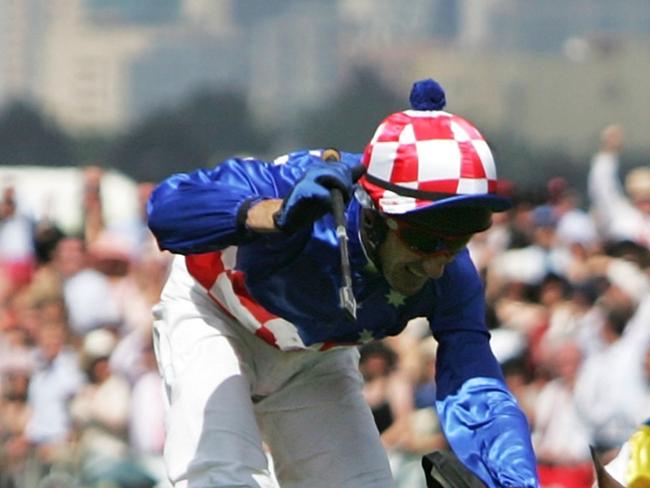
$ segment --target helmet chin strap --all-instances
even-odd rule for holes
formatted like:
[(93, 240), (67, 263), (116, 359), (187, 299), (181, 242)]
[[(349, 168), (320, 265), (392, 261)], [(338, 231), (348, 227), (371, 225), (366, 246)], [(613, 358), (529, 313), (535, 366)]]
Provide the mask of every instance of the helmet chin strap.
[(388, 231), (388, 227), (383, 217), (373, 208), (363, 208), (361, 217), (362, 219), (362, 224), (360, 227), (361, 240), (367, 255), (379, 272), (381, 272), (381, 261), (378, 254), (379, 248), (386, 238)]

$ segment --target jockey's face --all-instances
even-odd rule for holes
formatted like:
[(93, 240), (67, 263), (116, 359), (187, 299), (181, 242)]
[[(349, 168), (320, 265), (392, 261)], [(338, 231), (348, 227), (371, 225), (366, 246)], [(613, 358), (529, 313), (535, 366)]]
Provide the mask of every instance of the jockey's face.
[(428, 280), (440, 278), (444, 274), (445, 266), (451, 262), (460, 249), (453, 251), (438, 251), (428, 254), (416, 251), (407, 245), (393, 230), (389, 230), (383, 243), (379, 246), (378, 254), (381, 265), (382, 273), (389, 284), (394, 290), (406, 296), (413, 295), (420, 291)]

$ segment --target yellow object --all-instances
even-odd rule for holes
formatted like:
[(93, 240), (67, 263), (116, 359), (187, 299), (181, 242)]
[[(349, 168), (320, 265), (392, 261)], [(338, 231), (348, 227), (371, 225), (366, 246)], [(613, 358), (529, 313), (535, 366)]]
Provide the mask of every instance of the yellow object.
[(633, 434), (629, 441), (630, 447), (630, 457), (627, 468), (627, 474), (626, 479), (628, 488), (650, 488), (650, 425), (644, 424)]

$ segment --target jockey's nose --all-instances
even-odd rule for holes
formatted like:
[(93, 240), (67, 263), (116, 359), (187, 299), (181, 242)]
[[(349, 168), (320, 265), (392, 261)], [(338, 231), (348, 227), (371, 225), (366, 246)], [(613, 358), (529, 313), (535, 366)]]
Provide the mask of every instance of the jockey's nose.
[(442, 276), (444, 272), (445, 267), (451, 260), (451, 258), (447, 256), (436, 256), (432, 257), (424, 258), (421, 263), (423, 270), (429, 278), (436, 279)]

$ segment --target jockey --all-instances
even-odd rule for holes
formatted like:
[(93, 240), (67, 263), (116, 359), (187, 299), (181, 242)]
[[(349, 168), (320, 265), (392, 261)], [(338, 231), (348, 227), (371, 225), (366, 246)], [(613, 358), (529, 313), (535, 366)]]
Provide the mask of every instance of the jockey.
[[(400, 333), (412, 318), (426, 317), (437, 343), (437, 407), (447, 439), (460, 460), (489, 487), (537, 487), (538, 483), (527, 421), (505, 383), (489, 344), (482, 283), (465, 246), (473, 234), (489, 228), (492, 214), (509, 208), (509, 200), (496, 194), (497, 180), (492, 153), (479, 131), (465, 119), (444, 111), (445, 95), (437, 81), (416, 82), (411, 93), (411, 109), (390, 115), (379, 126), (363, 154), (340, 152), (340, 162), (327, 162), (322, 150), (299, 150), (270, 163), (255, 159), (230, 158), (213, 169), (171, 176), (154, 190), (148, 207), (149, 225), (161, 247), (178, 255), (155, 311), (154, 333), (158, 360), (169, 400), (165, 461), (174, 487), (256, 486), (309, 487), (393, 487), (389, 465), (370, 411), (363, 399), (357, 345)], [(338, 304), (342, 275), (337, 225), (331, 212), (333, 189), (344, 194), (352, 289), (356, 306), (352, 317)], [(263, 445), (270, 447), (274, 465), (270, 469)]]

